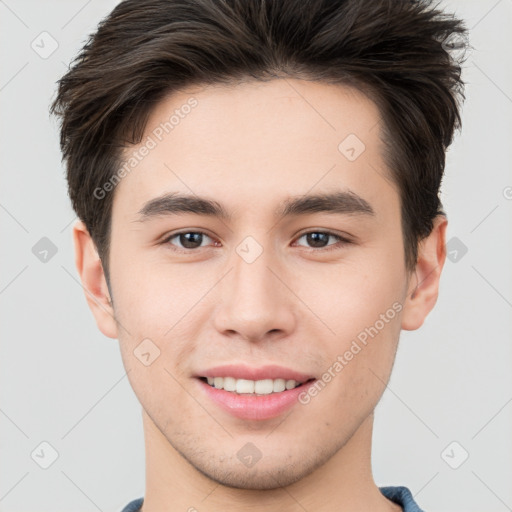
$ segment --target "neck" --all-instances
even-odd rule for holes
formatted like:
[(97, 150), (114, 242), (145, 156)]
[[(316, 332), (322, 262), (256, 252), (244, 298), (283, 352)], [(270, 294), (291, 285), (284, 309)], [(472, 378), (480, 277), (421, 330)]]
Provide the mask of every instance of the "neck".
[(318, 512), (362, 511), (372, 510), (378, 512), (400, 512), (401, 508), (384, 497), (374, 483), (371, 470), (371, 446), (373, 415), (368, 417), (350, 439), (328, 462), (294, 484), (269, 490), (236, 489), (219, 484), (198, 471), (175, 450), (143, 410), (146, 459), (146, 488), (142, 512), (179, 511), (199, 512), (205, 510), (212, 512), (225, 511), (227, 506), (240, 512), (253, 511), (256, 503), (259, 512), (279, 510), (283, 512), (302, 512), (309, 509)]

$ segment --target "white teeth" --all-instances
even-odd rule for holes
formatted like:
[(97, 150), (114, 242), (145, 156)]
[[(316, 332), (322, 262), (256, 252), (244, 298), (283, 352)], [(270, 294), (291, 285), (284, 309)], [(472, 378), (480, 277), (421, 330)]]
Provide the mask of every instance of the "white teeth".
[(296, 382), (293, 380), (287, 380), (285, 384), (285, 386), (287, 390), (292, 389), (295, 387), (296, 387)]
[(247, 393), (254, 393), (255, 386), (255, 382), (251, 380), (239, 379), (237, 380), (236, 381), (236, 391), (238, 394)]
[(285, 379), (275, 379), (273, 382), (273, 392), (281, 392), (285, 390), (286, 389), (285, 382), (286, 382)]
[(224, 390), (229, 391), (236, 391), (236, 379), (235, 379), (231, 377), (225, 377), (224, 379), (223, 388)]
[(266, 379), (264, 380), (259, 380), (255, 382), (254, 390), (256, 394), (265, 394), (263, 395), (269, 394), (273, 392), (273, 380), (271, 379)]
[(218, 389), (222, 389), (240, 394), (249, 394), (266, 395), (292, 389), (293, 389), (302, 383), (293, 380), (286, 380), (281, 378), (275, 379), (265, 379), (256, 381), (244, 379), (236, 379), (232, 377), (208, 377), (207, 380), (208, 384)]

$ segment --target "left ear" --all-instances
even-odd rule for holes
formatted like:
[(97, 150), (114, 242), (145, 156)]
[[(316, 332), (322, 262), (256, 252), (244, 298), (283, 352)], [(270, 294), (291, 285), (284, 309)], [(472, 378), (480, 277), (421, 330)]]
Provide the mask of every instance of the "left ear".
[(445, 215), (438, 215), (434, 220), (434, 226), (430, 235), (421, 241), (418, 246), (418, 257), (415, 270), (411, 277), (402, 315), (402, 330), (416, 330), (423, 324), (425, 319), (436, 303), (438, 295), (440, 278), (446, 257), (445, 236), (448, 221)]

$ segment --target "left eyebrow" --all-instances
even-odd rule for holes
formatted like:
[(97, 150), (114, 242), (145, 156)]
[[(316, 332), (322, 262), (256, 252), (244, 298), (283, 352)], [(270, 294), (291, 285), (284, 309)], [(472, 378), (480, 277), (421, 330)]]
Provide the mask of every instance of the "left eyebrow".
[[(358, 214), (373, 216), (375, 212), (371, 205), (363, 198), (349, 190), (312, 195), (306, 195), (288, 198), (274, 211), (274, 215), (280, 219), (293, 216), (305, 215), (313, 213)], [(215, 217), (228, 221), (232, 219), (231, 215), (221, 204), (216, 201), (194, 195), (173, 193), (169, 193), (150, 200), (139, 210), (139, 221), (143, 222), (159, 216), (187, 213)]]
[(288, 216), (303, 215), (320, 212), (344, 214), (361, 214), (373, 216), (375, 212), (371, 205), (364, 199), (350, 190), (344, 190), (331, 193), (299, 196), (287, 199), (280, 208), (275, 211), (275, 215), (280, 218)]

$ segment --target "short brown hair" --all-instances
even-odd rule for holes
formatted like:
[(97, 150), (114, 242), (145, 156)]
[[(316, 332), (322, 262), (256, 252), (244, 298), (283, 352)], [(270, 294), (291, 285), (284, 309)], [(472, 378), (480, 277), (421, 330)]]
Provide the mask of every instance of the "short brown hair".
[(464, 96), (460, 62), (451, 57), (447, 49), (447, 41), (460, 50), (466, 31), (461, 21), (436, 9), (429, 0), (125, 0), (118, 5), (90, 37), (68, 72), (59, 80), (58, 93), (50, 112), (61, 117), (61, 149), (66, 163), (70, 198), (77, 214), (84, 222), (98, 249), (108, 281), (108, 258), (113, 192), (99, 201), (93, 191), (111, 178), (120, 166), (123, 147), (141, 142), (149, 112), (165, 95), (193, 84), (233, 83), (239, 80), (268, 80), (280, 77), (289, 77), (355, 86), (377, 104), (384, 122), (381, 135), (386, 145), (386, 162), (400, 193), (405, 259), (409, 271), (416, 265), (418, 242), (431, 233), (435, 216), (443, 213), (439, 193), (445, 162), (445, 153), (460, 122), (459, 105)]

